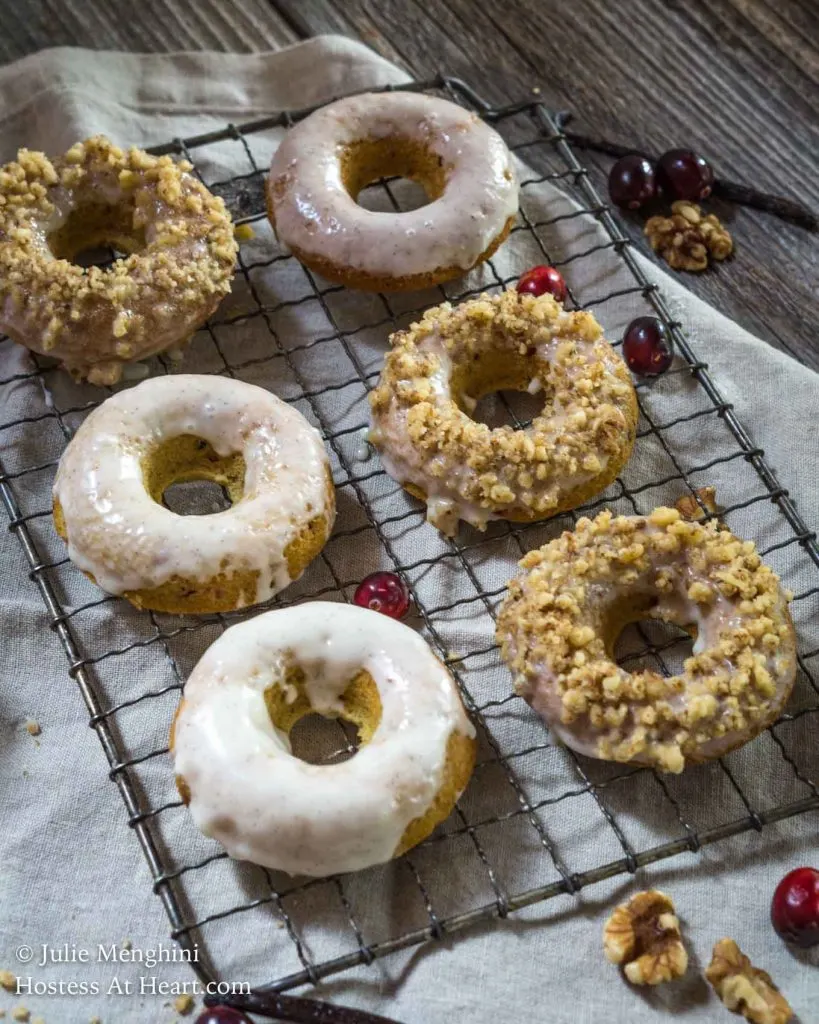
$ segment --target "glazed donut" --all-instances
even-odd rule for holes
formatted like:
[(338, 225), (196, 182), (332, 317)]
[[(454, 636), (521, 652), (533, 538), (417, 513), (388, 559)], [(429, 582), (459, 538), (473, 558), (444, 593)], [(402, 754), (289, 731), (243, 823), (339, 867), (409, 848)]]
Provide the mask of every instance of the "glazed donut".
[[(459, 518), (482, 530), (490, 519), (533, 521), (573, 508), (605, 488), (628, 460), (634, 442), (637, 416), (636, 398), (628, 372), (590, 313), (564, 311), (551, 295), (536, 297), (510, 290), (496, 296), (483, 295), (453, 308), (448, 302), (427, 311), (421, 321), (393, 335), (378, 386), (371, 392), (372, 426), (369, 438), (379, 451), (386, 471), (412, 494), (427, 502), (427, 519), (445, 533), (455, 534)], [(481, 396), (504, 388), (546, 395), (544, 410), (524, 429), (492, 428), (469, 418)]]
[[(207, 651), (187, 681), (170, 736), (178, 787), (200, 831), (223, 844), (230, 856), (294, 874), (317, 876), (352, 871), (388, 861), (417, 844), (447, 817), (471, 775), (475, 756), (475, 731), (464, 712), (452, 678), (419, 635), (401, 623), (365, 608), (329, 602), (315, 602), (265, 613), (228, 629)], [(297, 721), (311, 712), (352, 721), (358, 728), (360, 749), (346, 762), (316, 767), (292, 755), (288, 734)]]
[[(191, 164), (153, 156), (134, 148), (125, 152), (100, 135), (75, 145), (53, 163), (42, 153), (20, 150), (17, 160), (0, 169), (0, 329), (17, 342), (38, 353), (58, 359), (74, 376), (99, 384), (113, 384), (121, 377), (122, 365), (182, 344), (213, 311), (229, 288), (236, 252), (231, 222), (222, 200), (212, 195), (191, 173)], [(80, 251), (107, 244), (129, 254), (106, 267), (83, 268), (71, 261)]]
[[(448, 101), (411, 91), (355, 95), (321, 108), (290, 129), (273, 157), (267, 187), (267, 212), (279, 238), (303, 264), (330, 280), (364, 290), (403, 291), (424, 288), (459, 276), (491, 256), (510, 231), (518, 206), (518, 187), (509, 150), (500, 136), (477, 116)], [(411, 212), (391, 213), (368, 211), (355, 202), (362, 188), (376, 179), (397, 175), (420, 183), (430, 200), (428, 204)]]
[[(775, 574), (763, 564), (752, 542), (738, 539), (714, 521), (695, 523), (682, 519), (677, 509), (660, 507), (647, 516), (613, 516), (610, 510), (578, 521), (576, 528), (523, 557), (523, 575), (513, 580), (498, 619), (497, 636), (514, 677), (516, 690), (546, 721), (556, 736), (576, 751), (596, 758), (650, 765), (669, 772), (680, 772), (688, 764), (714, 759), (751, 740), (779, 716), (791, 693), (796, 669), (795, 638), (785, 595)], [(680, 674), (666, 678), (650, 669), (630, 674), (613, 661), (614, 644), (624, 624), (646, 618), (662, 619), (684, 628), (695, 637), (695, 645)]]
[[(138, 607), (176, 613), (222, 612), (267, 600), (299, 576), (325, 544), (335, 518), (334, 492), (326, 452), (317, 431), (296, 410), (260, 387), (219, 376), (174, 375), (151, 379), (109, 398), (86, 418), (67, 447), (59, 463), (53, 491), (54, 518), (57, 531), (67, 541), (70, 559), (108, 593), (122, 595)], [(180, 516), (160, 504), (164, 491), (174, 482), (208, 479), (223, 486), (234, 504), (217, 514)]]

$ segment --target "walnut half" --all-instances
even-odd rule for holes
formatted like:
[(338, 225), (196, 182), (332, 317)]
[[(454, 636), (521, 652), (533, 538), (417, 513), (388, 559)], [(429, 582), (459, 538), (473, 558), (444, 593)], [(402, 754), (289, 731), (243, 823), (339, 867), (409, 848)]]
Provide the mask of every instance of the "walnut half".
[(793, 1017), (792, 1009), (766, 972), (753, 966), (748, 957), (744, 955), (732, 938), (723, 938), (714, 946), (711, 961), (706, 971), (706, 977), (727, 1009), (742, 1016), (754, 1024), (787, 1024)]
[(656, 216), (649, 218), (645, 224), (644, 231), (654, 251), (660, 254), (673, 269), (696, 272), (706, 269), (710, 258), (721, 261), (733, 252), (733, 241), (730, 234), (715, 215), (704, 215), (698, 205), (682, 199), (672, 204), (670, 217)]
[(627, 979), (634, 984), (654, 985), (669, 981), (684, 974), (688, 964), (688, 956), (681, 939), (679, 922), (675, 914), (673, 903), (667, 895), (657, 890), (648, 890), (634, 895), (627, 903), (617, 906), (604, 927), (603, 942), (605, 955), (610, 962), (621, 965)]
[(681, 497), (675, 502), (675, 506), (683, 518), (692, 521), (699, 521), (706, 517), (703, 507), (707, 510), (707, 513), (713, 515), (718, 513), (715, 488), (711, 486), (706, 486), (695, 490), (696, 497), (692, 494), (688, 494)]

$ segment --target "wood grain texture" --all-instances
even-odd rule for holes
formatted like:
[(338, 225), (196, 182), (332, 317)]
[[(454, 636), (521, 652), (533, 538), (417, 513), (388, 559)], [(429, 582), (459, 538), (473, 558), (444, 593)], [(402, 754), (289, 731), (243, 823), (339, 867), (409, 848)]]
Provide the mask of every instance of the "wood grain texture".
[[(494, 104), (518, 100), (537, 88), (549, 108), (573, 110), (576, 130), (656, 153), (675, 145), (689, 145), (709, 157), (719, 174), (803, 200), (819, 210), (819, 130), (819, 6), (811, 0), (637, 0), (615, 5), (602, 0), (480, 0), (275, 0), (276, 9), (295, 18), (302, 34), (345, 30), (424, 77), (441, 70), (463, 78)], [(761, 337), (818, 370), (819, 244), (817, 236), (765, 214), (714, 202), (710, 207), (726, 221), (736, 240), (737, 258), (702, 275), (683, 275), (691, 290)], [(597, 186), (603, 188), (611, 160), (588, 153), (583, 156)], [(629, 234), (647, 252), (640, 217), (627, 217)]]
[(46, 47), (70, 46), (143, 52), (170, 52), (180, 50), (208, 50), (244, 52), (278, 48), (294, 41), (299, 37), (265, 0), (120, 0), (1, 0), (0, 5), (0, 64)]
[[(719, 174), (800, 199), (819, 210), (819, 4), (814, 0), (634, 0), (617, 5), (604, 0), (340, 0), (105, 0), (0, 0), (0, 60), (8, 61), (45, 46), (68, 45), (156, 52), (189, 49), (251, 51), (277, 47), (319, 32), (341, 32), (358, 38), (420, 78), (442, 71), (462, 78), (497, 105), (520, 99), (537, 87), (546, 106), (575, 112), (574, 129), (658, 154), (673, 145), (690, 145), (709, 157)], [(752, 210), (712, 203), (713, 210), (726, 221), (735, 237), (737, 258), (703, 274), (683, 277), (691, 290), (764, 339), (819, 370), (819, 240), (816, 235)], [(603, 188), (610, 160), (587, 152), (583, 157), (597, 186)], [(626, 218), (629, 233), (646, 252), (639, 216)]]

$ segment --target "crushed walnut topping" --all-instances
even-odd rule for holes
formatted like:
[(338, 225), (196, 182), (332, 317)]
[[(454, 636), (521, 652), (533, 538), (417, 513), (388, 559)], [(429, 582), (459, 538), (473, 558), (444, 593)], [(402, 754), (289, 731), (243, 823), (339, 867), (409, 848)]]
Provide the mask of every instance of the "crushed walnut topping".
[(787, 1001), (766, 972), (753, 966), (749, 958), (744, 955), (734, 940), (725, 937), (714, 945), (711, 961), (705, 973), (708, 980), (727, 1009), (743, 1017), (754, 1024), (785, 1024), (793, 1018), (793, 1012)]
[[(681, 772), (687, 762), (713, 758), (747, 741), (773, 721), (788, 698), (795, 675), (794, 636), (785, 594), (772, 570), (763, 564), (752, 542), (741, 540), (713, 521), (701, 523), (684, 520), (677, 509), (660, 507), (646, 517), (615, 516), (606, 510), (593, 519), (581, 518), (576, 527), (522, 558), (523, 574), (512, 581), (498, 620), (498, 639), (515, 678), (515, 688), (552, 726), (559, 738), (581, 752), (609, 760), (650, 764), (671, 772)], [(613, 661), (610, 653), (623, 622), (652, 617), (702, 630), (705, 642), (685, 660), (681, 674), (667, 677), (650, 669), (630, 673)]]
[[(139, 359), (185, 340), (229, 290), (237, 248), (224, 200), (212, 195), (191, 172), (190, 163), (150, 155), (135, 148), (123, 150), (101, 135), (76, 144), (54, 162), (41, 153), (21, 149), (16, 160), (0, 168), (0, 329), (31, 349), (61, 359), (69, 370), (96, 383), (112, 383), (119, 379), (122, 363)], [(108, 267), (82, 267), (63, 257), (106, 242), (129, 253)]]
[(17, 976), (9, 970), (4, 969), (0, 971), (0, 987), (10, 992), (16, 992), (17, 988)]
[(627, 979), (635, 985), (654, 985), (666, 982), (683, 975), (688, 967), (688, 956), (681, 939), (680, 928), (671, 899), (658, 889), (636, 893), (628, 902), (617, 906), (604, 926), (603, 941), (605, 955), (610, 962), (621, 965)]
[(696, 272), (706, 269), (710, 258), (719, 261), (726, 259), (733, 251), (733, 241), (730, 234), (714, 214), (704, 216), (700, 207), (690, 201), (680, 200), (672, 204), (670, 217), (656, 216), (649, 218), (644, 227), (644, 232), (654, 250), (674, 269)]
[[(565, 312), (551, 295), (536, 297), (511, 290), (495, 296), (484, 295), (454, 307), (447, 302), (427, 311), (421, 320), (393, 335), (379, 383), (370, 396), (373, 424), (371, 440), (382, 452), (387, 470), (401, 483), (417, 487), (429, 498), (430, 519), (434, 521), (434, 501), (456, 507), (457, 516), (482, 529), (489, 518), (541, 518), (575, 505), (583, 487), (599, 492), (614, 476), (630, 453), (636, 421), (636, 402), (627, 370), (603, 336), (600, 326), (589, 312)], [(469, 417), (481, 395), (507, 387), (547, 395), (545, 410), (523, 430), (506, 425), (494, 429)]]

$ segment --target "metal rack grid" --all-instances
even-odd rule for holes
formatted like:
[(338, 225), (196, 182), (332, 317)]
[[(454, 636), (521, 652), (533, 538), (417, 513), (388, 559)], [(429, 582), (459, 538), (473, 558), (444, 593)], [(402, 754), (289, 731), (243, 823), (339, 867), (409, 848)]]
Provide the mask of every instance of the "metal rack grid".
[[(132, 747), (121, 719), (135, 709), (152, 707), (148, 720), (164, 736), (193, 651), (200, 653), (229, 622), (260, 610), (187, 620), (133, 611), (126, 603), (91, 589), (76, 596), (78, 574), (56, 542), (50, 518), (50, 487), (59, 454), (82, 416), (101, 401), (100, 391), (62, 384), (56, 395), (52, 368), (36, 358), (20, 371), (0, 376), (0, 386), (30, 387), (43, 411), (0, 421), (0, 440), (22, 430), (43, 436), (41, 457), (22, 465), (0, 465), (0, 493), (15, 532), (101, 744), (176, 938), (184, 949), (201, 951), (194, 968), (204, 982), (239, 972), (226, 965), (209, 930), (237, 916), (258, 917), (259, 942), (277, 948), (275, 980), (262, 976), (256, 991), (281, 992), (461, 929), (673, 856), (818, 808), (819, 789), (790, 731), (819, 713), (819, 684), (811, 667), (819, 648), (801, 652), (798, 704), (769, 731), (770, 758), (779, 758), (782, 797), (765, 806), (751, 787), (740, 753), (699, 769), (706, 784), (735, 798), (738, 813), (710, 822), (685, 785), (647, 769), (590, 762), (550, 743), (547, 731), (508, 690), (490, 628), (506, 580), (489, 585), (485, 571), (501, 553), (516, 559), (584, 514), (608, 506), (644, 514), (662, 487), (693, 495), (716, 467), (735, 465), (748, 490), (720, 512), (728, 522), (748, 508), (773, 539), (760, 553), (769, 560), (795, 551), (817, 571), (816, 583), (795, 595), (793, 608), (814, 606), (819, 596), (819, 545), (689, 342), (656, 286), (647, 281), (625, 238), (554, 119), (536, 100), (494, 110), (459, 80), (443, 77), (407, 88), (435, 92), (473, 109), (497, 127), (533, 171), (523, 184), (524, 191), (554, 180), (579, 201), (576, 211), (536, 220), (523, 208), (514, 232), (532, 241), (540, 260), (562, 266), (581, 260), (619, 261), (630, 276), (627, 287), (594, 296), (570, 294), (569, 306), (599, 310), (612, 298), (632, 294), (666, 323), (675, 341), (677, 359), (661, 382), (638, 382), (641, 416), (637, 445), (653, 444), (668, 472), (636, 481), (620, 479), (601, 497), (544, 525), (492, 524), (485, 536), (465, 528), (453, 542), (437, 538), (431, 555), (409, 558), (400, 532), (423, 527), (424, 509), (391, 484), (380, 467), (363, 468), (354, 449), (367, 420), (358, 401), (359, 421), (335, 423), (323, 399), (353, 389), (363, 398), (378, 374), (359, 357), (359, 339), (368, 331), (385, 336), (431, 303), (401, 310), (398, 296), (377, 296), (379, 316), (348, 323), (333, 306), (342, 290), (306, 273), (306, 294), (269, 303), (260, 291), (258, 274), (277, 276), (295, 261), (272, 245), (261, 260), (240, 259), (236, 285), (243, 285), (249, 306), (233, 317), (216, 316), (201, 332), (216, 361), (201, 369), (262, 382), (272, 362), (287, 369), (292, 401), (321, 429), (332, 456), (338, 491), (353, 508), (351, 526), (341, 527), (302, 581), (269, 604), (316, 598), (348, 599), (357, 581), (340, 569), (335, 546), (371, 543), (383, 567), (397, 570), (412, 588), (419, 626), (455, 676), (481, 739), (477, 777), (444, 827), (399, 862), (355, 876), (305, 881), (230, 862), (216, 846), (190, 862), (178, 863), (169, 837), (195, 830), (178, 798), (156, 795), (140, 769), (158, 764), (172, 791), (172, 769), (166, 744)], [(153, 151), (185, 156), (195, 165), (214, 144), (236, 144), (247, 163), (247, 172), (208, 185), (224, 196), (237, 222), (264, 225), (263, 171), (250, 144), (258, 133), (287, 126), (308, 113), (300, 110), (168, 144)], [(668, 674), (686, 651), (684, 636), (646, 623), (636, 626), (622, 662), (646, 661)], [(549, 252), (549, 233), (559, 220), (580, 224), (590, 214), (601, 224), (607, 238), (561, 260)], [(331, 329), (300, 344), (286, 344), (275, 318), (309, 304), (320, 310)], [(318, 386), (302, 365), (303, 354), (326, 346), (342, 354), (352, 376)], [(719, 435), (709, 461), (688, 465), (677, 439), (682, 428), (707, 422)], [(414, 901), (404, 929), (389, 931), (364, 919), (378, 889), (393, 902)], [(220, 330), (252, 323), (265, 330), (270, 351), (247, 359)], [(139, 662), (125, 694), (108, 682), (109, 666), (146, 652), (160, 652), (164, 669)], [(617, 793), (640, 784), (646, 817), (656, 812), (654, 840), (638, 830)], [(479, 287), (457, 292), (441, 289), (435, 301), (497, 290), (513, 282), (526, 265), (504, 275), (492, 260)], [(119, 643), (96, 653), (89, 633), (103, 613), (117, 615)], [(306, 931), (326, 918), (339, 918), (335, 947), (316, 956)], [(595, 863), (575, 863), (580, 841), (565, 820), (569, 817), (597, 830)], [(428, 578), (454, 570), (470, 592), (432, 601)], [(526, 871), (508, 859), (498, 866), (498, 827), (526, 847)], [(651, 402), (652, 388), (690, 403), (683, 413), (661, 422)], [(482, 620), (484, 642), (475, 646), (450, 627), (451, 614)], [(367, 187), (396, 210), (402, 207), (397, 183), (388, 179)], [(353, 739), (342, 729), (328, 758), (354, 750)], [(435, 878), (453, 861), (464, 867), (436, 887)], [(505, 401), (506, 420), (521, 425), (514, 401)], [(197, 889), (193, 880), (229, 868)], [(184, 369), (201, 373), (194, 350)], [(177, 831), (163, 832), (162, 823), (174, 815)], [(213, 897), (234, 885), (224, 906)], [(162, 357), (154, 364), (160, 373), (173, 367)], [(48, 437), (51, 426), (59, 432), (56, 449)]]

